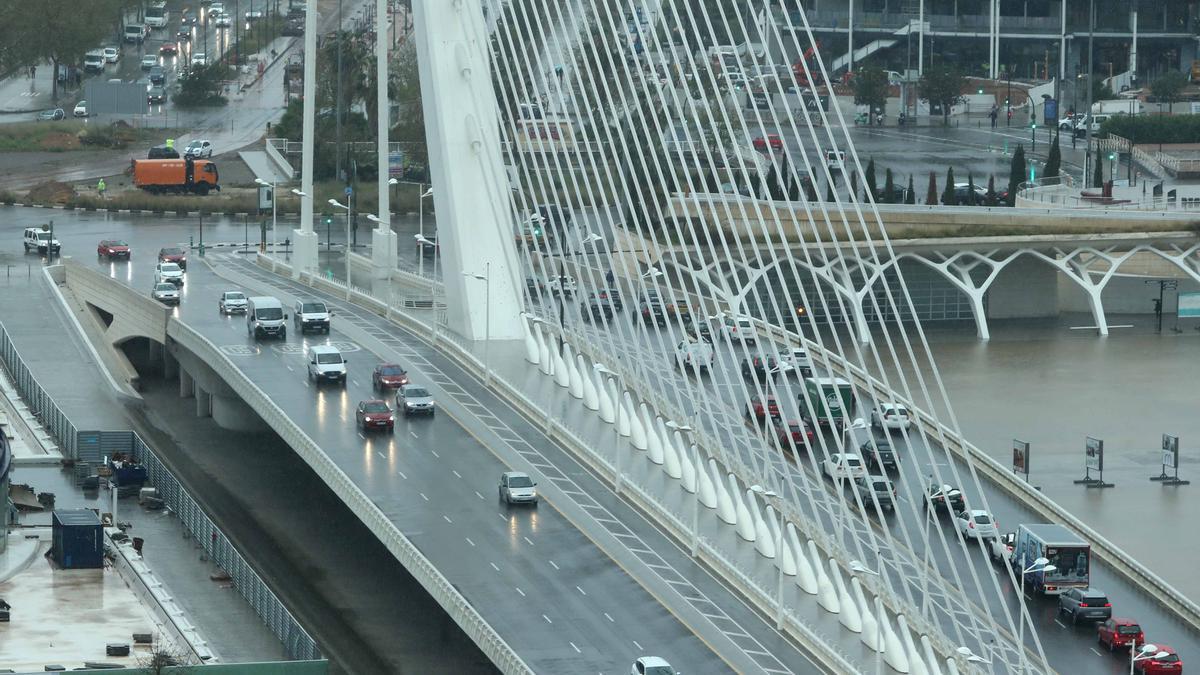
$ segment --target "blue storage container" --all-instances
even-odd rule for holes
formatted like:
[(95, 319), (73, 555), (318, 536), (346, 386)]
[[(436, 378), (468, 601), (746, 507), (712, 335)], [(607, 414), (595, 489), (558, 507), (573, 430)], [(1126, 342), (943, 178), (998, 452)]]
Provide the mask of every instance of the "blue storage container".
[(52, 557), (59, 567), (65, 569), (103, 568), (103, 538), (101, 522), (96, 512), (86, 509), (54, 511), (52, 523)]

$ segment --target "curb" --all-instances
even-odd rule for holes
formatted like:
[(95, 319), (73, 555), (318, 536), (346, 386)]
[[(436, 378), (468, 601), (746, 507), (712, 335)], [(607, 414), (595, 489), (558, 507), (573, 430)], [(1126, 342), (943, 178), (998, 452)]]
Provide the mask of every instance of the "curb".
[[(53, 205), (13, 202), (15, 203), (2, 205), (9, 207), (50, 209), (59, 210), (70, 210), (103, 213), (137, 214), (142, 215), (170, 215), (178, 217), (178, 211), (172, 210), (157, 211), (141, 209), (100, 208), (83, 206), (69, 207), (62, 205)], [(249, 212), (204, 212), (203, 215), (229, 217), (248, 217), (259, 215)], [(196, 211), (188, 211), (185, 216), (199, 216), (202, 212)]]

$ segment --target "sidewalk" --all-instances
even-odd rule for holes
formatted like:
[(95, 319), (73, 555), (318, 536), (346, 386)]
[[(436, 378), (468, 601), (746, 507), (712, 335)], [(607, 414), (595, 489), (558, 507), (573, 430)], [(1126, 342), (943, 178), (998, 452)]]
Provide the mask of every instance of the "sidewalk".
[(14, 74), (0, 82), (0, 114), (16, 114), (31, 113), (52, 106), (51, 95), (53, 84), (52, 74), (54, 69), (48, 63), (36, 67), (35, 77), (31, 80), (26, 68), (18, 68)]

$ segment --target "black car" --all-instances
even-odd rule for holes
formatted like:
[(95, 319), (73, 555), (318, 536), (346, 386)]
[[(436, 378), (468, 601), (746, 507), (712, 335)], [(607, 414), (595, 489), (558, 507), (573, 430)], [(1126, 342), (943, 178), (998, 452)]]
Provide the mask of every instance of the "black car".
[(148, 76), (151, 84), (157, 86), (163, 86), (165, 83), (165, 72), (161, 66), (154, 66), (149, 69)]
[(623, 311), (623, 301), (619, 290), (612, 288), (603, 288), (595, 292), (594, 295), (598, 300), (607, 302), (612, 307), (613, 311), (618, 312)]
[(660, 302), (648, 302), (644, 300), (639, 304), (638, 313), (634, 315), (634, 322), (642, 321), (648, 323), (652, 322), (663, 328), (666, 324), (666, 315)]
[(768, 379), (774, 380), (779, 373), (779, 365), (773, 357), (765, 357), (757, 356), (750, 358), (744, 358), (741, 363), (741, 373), (744, 378), (759, 381), (764, 381)]
[(696, 320), (689, 314), (679, 317), (685, 334), (702, 340), (709, 343), (713, 342), (712, 337), (711, 328), (706, 320)]
[(148, 152), (148, 159), (179, 159), (180, 157), (178, 151), (173, 148), (166, 145), (157, 145), (151, 147)]
[(526, 281), (526, 287), (530, 297), (533, 299), (539, 298), (542, 291), (541, 284), (535, 279), (527, 276)]
[(1070, 616), (1072, 625), (1080, 620), (1105, 621), (1112, 617), (1112, 607), (1105, 593), (1098, 589), (1090, 587), (1086, 588), (1069, 588), (1059, 596), (1058, 613)]
[(960, 490), (947, 484), (940, 485), (933, 483), (927, 489), (927, 494), (929, 498), (927, 505), (931, 504), (936, 510), (945, 510), (951, 513), (959, 513), (965, 510), (965, 500)]
[(606, 323), (613, 318), (613, 312), (610, 304), (592, 298), (588, 300), (580, 303), (582, 318), (589, 321)]
[(859, 453), (863, 458), (868, 469), (872, 471), (898, 471), (899, 458), (887, 440), (876, 440), (875, 447), (878, 451), (878, 457), (870, 442), (863, 443), (859, 449)]

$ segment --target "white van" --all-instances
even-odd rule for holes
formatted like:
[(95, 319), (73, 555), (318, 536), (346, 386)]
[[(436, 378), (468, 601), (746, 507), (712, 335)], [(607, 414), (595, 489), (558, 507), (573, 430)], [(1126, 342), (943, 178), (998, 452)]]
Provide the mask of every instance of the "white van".
[(346, 382), (346, 361), (342, 356), (337, 348), (329, 345), (316, 345), (309, 349), (308, 375), (310, 380), (318, 384), (325, 382), (337, 382), (344, 386)]
[(23, 246), (26, 253), (35, 250), (39, 253), (58, 253), (61, 249), (60, 242), (54, 237), (52, 232), (48, 228), (34, 227), (24, 228), (23, 241)]
[(682, 369), (686, 370), (691, 369), (697, 372), (712, 368), (715, 352), (713, 345), (709, 341), (701, 340), (685, 339), (676, 346), (676, 364)]
[(247, 302), (246, 318), (247, 324), (247, 334), (257, 340), (264, 336), (277, 337), (282, 340), (286, 339), (286, 321), (288, 317), (284, 312), (281, 302), (277, 298), (266, 296), (250, 297)]

